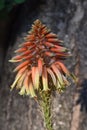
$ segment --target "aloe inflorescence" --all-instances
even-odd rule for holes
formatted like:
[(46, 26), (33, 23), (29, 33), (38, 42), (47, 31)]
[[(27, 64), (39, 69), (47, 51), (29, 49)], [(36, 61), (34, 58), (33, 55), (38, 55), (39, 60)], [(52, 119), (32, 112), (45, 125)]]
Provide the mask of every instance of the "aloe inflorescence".
[[(56, 34), (52, 33), (44, 24), (42, 24), (40, 20), (36, 20), (33, 24), (31, 29), (28, 33), (28, 34), (25, 38), (25, 42), (20, 45), (19, 49), (18, 49), (14, 52), (18, 54), (9, 61), (12, 62), (18, 62), (19, 64), (14, 70), (14, 72), (17, 72), (17, 74), (13, 83), (11, 86), (11, 90), (12, 89), (15, 87), (21, 91), (19, 93), (22, 95), (30, 95), (31, 97), (38, 98), (38, 94), (40, 96), (43, 101), (43, 103), (42, 104), (47, 103), (50, 105), (49, 101), (51, 92), (57, 90), (60, 92), (62, 91), (70, 84), (68, 80), (68, 77), (71, 77), (71, 75), (69, 71), (65, 66), (63, 62), (63, 61), (71, 55), (69, 51), (65, 46), (64, 48), (62, 41), (58, 39)], [(50, 130), (51, 130), (50, 113), (49, 111), (48, 117), (45, 117), (46, 122), (47, 122), (46, 118), (50, 118), (48, 120), (47, 129)], [(48, 106), (45, 104), (44, 107), (45, 108)], [(49, 110), (49, 106), (48, 108), (48, 112)], [(44, 113), (45, 115), (45, 110)], [(49, 127), (48, 125), (49, 123)]]

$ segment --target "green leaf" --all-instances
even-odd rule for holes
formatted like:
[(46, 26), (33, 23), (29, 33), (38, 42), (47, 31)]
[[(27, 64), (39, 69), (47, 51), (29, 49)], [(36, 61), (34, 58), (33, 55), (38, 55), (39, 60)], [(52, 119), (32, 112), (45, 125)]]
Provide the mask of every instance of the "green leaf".
[(4, 0), (0, 0), (0, 10), (2, 10), (3, 9), (5, 5), (5, 1)]
[(11, 1), (10, 3), (5, 5), (5, 7), (8, 13), (9, 12), (12, 10), (12, 9), (14, 5), (13, 1), (12, 3)]
[(26, 1), (27, 0), (14, 0), (16, 4), (20, 4)]

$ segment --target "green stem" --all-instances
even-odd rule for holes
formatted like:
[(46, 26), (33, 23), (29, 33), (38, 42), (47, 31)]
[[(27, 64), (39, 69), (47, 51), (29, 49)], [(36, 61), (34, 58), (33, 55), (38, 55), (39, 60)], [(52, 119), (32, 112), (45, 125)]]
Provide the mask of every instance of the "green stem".
[(50, 100), (51, 102), (50, 98), (51, 94), (50, 92), (42, 92), (41, 95), (41, 106), (43, 111), (45, 124), (46, 125), (46, 129), (49, 130), (53, 130), (51, 118), (51, 105)]

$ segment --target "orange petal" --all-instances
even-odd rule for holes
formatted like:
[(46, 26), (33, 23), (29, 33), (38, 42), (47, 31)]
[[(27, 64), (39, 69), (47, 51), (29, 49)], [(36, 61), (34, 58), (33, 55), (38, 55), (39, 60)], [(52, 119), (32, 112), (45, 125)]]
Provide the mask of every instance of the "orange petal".
[(38, 89), (39, 87), (39, 72), (38, 67), (36, 67), (35, 74), (35, 88)]
[[(28, 72), (25, 73), (24, 72), (18, 82), (17, 87), (18, 88), (22, 88), (20, 92), (18, 92), (22, 95), (25, 94), (29, 95), (30, 94), (29, 91), (29, 77), (31, 73), (31, 71)], [(23, 94), (23, 92), (24, 92), (24, 93)]]
[(18, 71), (17, 75), (16, 76), (16, 77), (23, 74), (25, 72), (26, 73), (27, 66), (24, 67)]
[(53, 82), (56, 87), (56, 77), (52, 70), (48, 68), (47, 69), (47, 70), (52, 79)]
[(29, 54), (28, 51), (26, 52), (22, 55), (25, 60), (26, 58), (26, 57), (30, 56), (30, 58), (34, 56), (37, 52), (36, 50), (29, 50)]
[(31, 72), (32, 71), (28, 72), (24, 80), (24, 84), (26, 91), (27, 95), (31, 94), (30, 93), (29, 87), (30, 81), (30, 76)]
[(69, 71), (68, 70), (62, 62), (57, 62), (54, 64), (58, 64), (61, 68), (61, 69), (65, 74), (70, 75)]
[(29, 55), (32, 51), (33, 50), (28, 50), (24, 52), (24, 54), (23, 52), (21, 56), (23, 56), (21, 57), (25, 56)]
[(33, 56), (37, 53), (36, 49), (35, 51), (30, 51), (32, 52), (28, 55), (23, 55), (22, 59), (27, 60), (29, 60), (30, 61)]
[(35, 35), (33, 34), (29, 34), (31, 35), (27, 35), (26, 40), (32, 41), (35, 40)]
[(37, 44), (34, 44), (28, 48), (29, 50), (34, 49), (35, 49), (36, 45)]
[(18, 60), (22, 59), (22, 56), (19, 55), (14, 57), (13, 56), (12, 60)]
[(55, 38), (50, 38), (48, 39), (47, 40), (47, 41), (52, 43), (59, 42), (59, 40)]
[(40, 77), (42, 74), (42, 70), (43, 64), (41, 59), (38, 59), (38, 67)]
[(44, 42), (45, 45), (49, 47), (54, 47), (54, 44), (49, 42)]
[(50, 50), (54, 52), (59, 52), (59, 50), (55, 48), (51, 48)]
[(33, 56), (34, 55), (27, 55), (29, 56), (25, 56), (21, 59), (24, 60), (28, 60), (30, 63), (30, 61)]
[(63, 51), (67, 51), (68, 49), (62, 46), (58, 45), (54, 45), (56, 49)]
[(28, 49), (25, 47), (23, 47), (18, 49), (14, 52), (20, 52), (18, 53), (26, 51)]
[(44, 35), (48, 33), (47, 28), (48, 27), (44, 27), (42, 30), (41, 34), (45, 34)]
[(29, 61), (26, 61), (20, 64), (20, 65), (15, 68), (14, 72), (19, 70), (23, 68), (24, 67), (29, 65)]
[(21, 47), (26, 47), (32, 45), (32, 42), (27, 41), (29, 42), (24, 41), (26, 42), (24, 42), (18, 46)]
[(26, 74), (23, 85), (25, 86), (26, 90), (27, 91), (29, 87), (29, 75)]
[(31, 42), (26, 42), (22, 45), (24, 46), (27, 47), (25, 46), (30, 46), (34, 44)]
[(50, 33), (45, 36), (47, 38), (57, 38), (57, 35), (53, 33)]
[(45, 52), (44, 54), (51, 57), (54, 56), (55, 56), (55, 54), (51, 52)]
[(57, 52), (56, 54), (57, 56), (66, 58), (70, 56), (72, 55), (67, 53), (63, 53), (59, 52), (60, 53)]
[(11, 62), (18, 62), (22, 61), (22, 56), (18, 55), (20, 56), (16, 56), (14, 57), (10, 60), (8, 61)]
[(66, 48), (61, 47), (57, 46), (56, 48), (51, 48), (50, 50), (54, 52), (65, 52)]
[(55, 73), (61, 85), (63, 85), (63, 80), (62, 76), (60, 72), (56, 66), (56, 65), (53, 64), (51, 67)]
[(48, 78), (47, 73), (47, 69), (44, 65), (43, 69), (42, 76), (43, 90), (45, 91), (49, 90), (48, 85)]
[(32, 78), (33, 84), (35, 87), (35, 67), (32, 67)]

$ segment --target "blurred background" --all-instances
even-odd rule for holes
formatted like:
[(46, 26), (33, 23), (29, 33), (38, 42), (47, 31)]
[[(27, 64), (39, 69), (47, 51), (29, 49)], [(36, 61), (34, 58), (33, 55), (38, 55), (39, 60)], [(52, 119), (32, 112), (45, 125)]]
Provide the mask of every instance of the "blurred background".
[(24, 41), (24, 37), (26, 36), (28, 31), (29, 31), (34, 20), (39, 19), (51, 29), (55, 33), (58, 35), (58, 38), (64, 41), (64, 46), (68, 47), (71, 51), (72, 57), (68, 59), (65, 63), (70, 71), (74, 72), (78, 79), (78, 81), (76, 84), (72, 83), (70, 87), (67, 88), (65, 92), (61, 94), (55, 93), (52, 97), (52, 110), (53, 124), (54, 130), (87, 130), (87, 0), (0, 0), (0, 130), (45, 130), (43, 121), (42, 114), (39, 109), (38, 105), (34, 100), (29, 97), (24, 97), (20, 96), (16, 90), (10, 92), (10, 87), (15, 77), (15, 73), (12, 72), (16, 65), (8, 62), (14, 55), (14, 50), (16, 50), (20, 44)]

